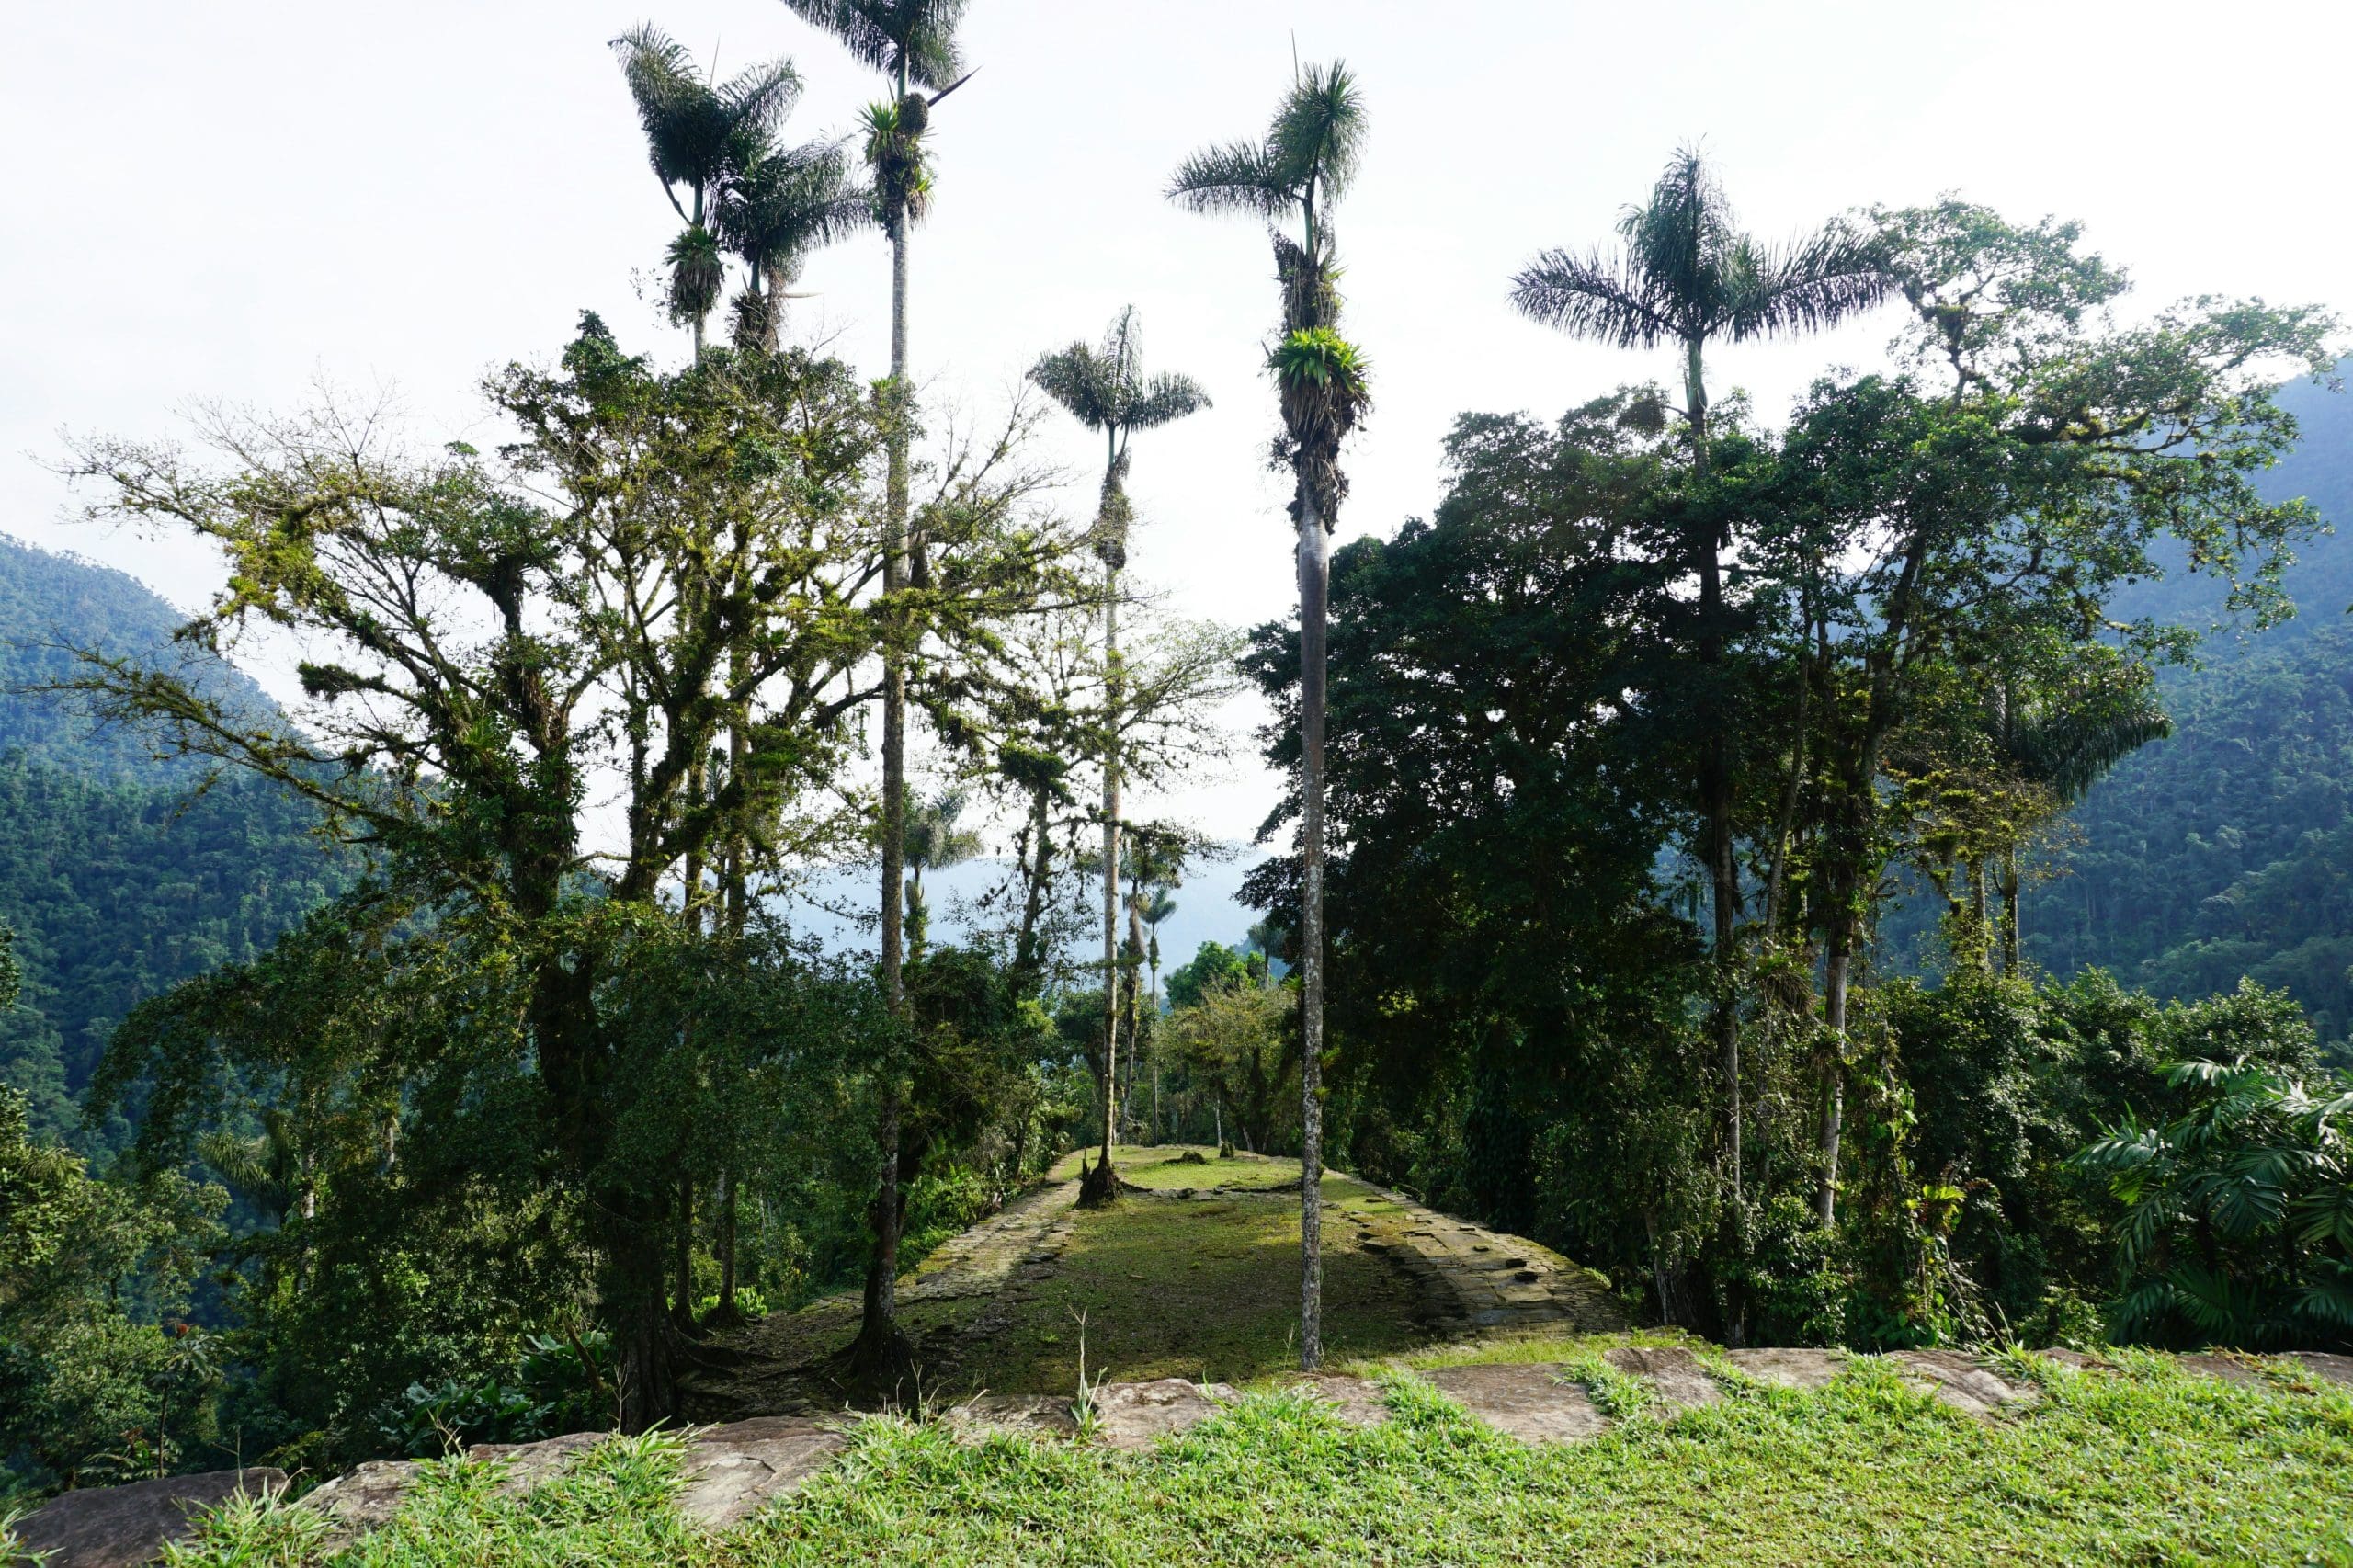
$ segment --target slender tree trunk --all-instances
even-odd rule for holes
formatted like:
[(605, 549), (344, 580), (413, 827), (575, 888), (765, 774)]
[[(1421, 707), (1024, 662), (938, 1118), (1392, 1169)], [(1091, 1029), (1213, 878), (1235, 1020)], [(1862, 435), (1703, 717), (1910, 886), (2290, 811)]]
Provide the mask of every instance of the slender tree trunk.
[(731, 1173), (722, 1171), (719, 1180), (718, 1193), (720, 1205), (717, 1232), (721, 1278), (717, 1316), (722, 1323), (733, 1323), (737, 1316), (736, 1297), (736, 1241), (738, 1199), (735, 1183)]
[(1118, 569), (1107, 562), (1104, 619), (1106, 658), (1101, 902), (1104, 985), (1103, 1067), (1099, 1096), (1103, 1131), (1097, 1166), (1081, 1199), (1093, 1205), (1111, 1201), (1119, 1191), (1112, 1156), (1118, 1105), (1119, 1026), (1120, 996), (1117, 940), (1121, 796), (1120, 731), (1124, 674), (1118, 642)]
[(1034, 985), (1044, 969), (1040, 928), (1045, 894), (1051, 870), (1050, 801), (1047, 789), (1041, 784), (1033, 788), (1031, 806), (1031, 861), (1027, 870), (1021, 926), (1016, 946), (1017, 967), (1020, 976), (1020, 989), (1026, 993)]
[(1851, 968), (1856, 932), (1854, 917), (1847, 904), (1850, 890), (1839, 889), (1836, 896), (1827, 937), (1824, 980), (1824, 1017), (1832, 1057), (1824, 1072), (1819, 1138), (1822, 1165), (1815, 1201), (1816, 1219), (1824, 1228), (1834, 1224), (1842, 1135), (1844, 1068)]
[(1311, 483), (1299, 483), (1297, 566), (1301, 605), (1302, 840), (1302, 877), (1300, 943), (1302, 975), (1302, 1314), (1300, 1353), (1302, 1370), (1319, 1369), (1323, 1355), (1321, 1241), (1322, 1113), (1321, 1062), (1324, 1032), (1324, 905), (1328, 541)]
[[(900, 1159), (903, 1121), (903, 1065), (894, 1061), (885, 1063), (877, 1132), (879, 1150), (878, 1194), (871, 1211), (875, 1242), (863, 1293), (861, 1327), (853, 1358), (863, 1370), (879, 1371), (904, 1360), (904, 1350), (896, 1323), (895, 1284), (903, 1202), (900, 1187)], [(899, 628), (886, 624), (883, 691), (881, 906), (881, 979), (888, 1005), (895, 1014), (904, 1005), (901, 885), (904, 866), (906, 674)], [(884, 526), (884, 596), (894, 610), (904, 585), (908, 497), (907, 226), (904, 211), (892, 213), (888, 222), (892, 258), (892, 359)]]
[[(1801, 628), (1800, 667), (1796, 710), (1796, 744), (1777, 826), (1773, 857), (1768, 876), (1764, 923), (1768, 939), (1779, 934), (1787, 862), (1806, 773), (1810, 737), (1807, 726), (1811, 680), (1811, 615)], [(1735, 1151), (1739, 1149), (1739, 1101), (1735, 1098), (1733, 1108), (1733, 1140)], [(1733, 1165), (1735, 1197), (1739, 1194), (1739, 1160)]]
[(693, 1327), (692, 1261), (694, 1185), (691, 1176), (682, 1171), (678, 1179), (675, 1241), (673, 1320), (682, 1330)]
[[(1743, 1115), (1737, 1011), (1734, 998), (1735, 936), (1739, 899), (1732, 814), (1732, 769), (1727, 723), (1711, 724), (1703, 741), (1698, 784), (1704, 824), (1702, 847), (1711, 888), (1711, 928), (1716, 994), (1710, 1022), (1717, 1038), (1727, 1119), (1725, 1163), (1735, 1201), (1741, 1195)], [(1699, 657), (1711, 679), (1722, 660), (1723, 607), (1721, 528), (1711, 511), (1699, 556)], [(1694, 479), (1703, 485), (1709, 472), (1708, 427), (1701, 343), (1687, 342), (1686, 391)], [(1722, 697), (1710, 687), (1711, 700)]]
[[(699, 938), (704, 932), (704, 908), (703, 900), (705, 856), (699, 846), (687, 853), (684, 864), (684, 909), (688, 931)], [(704, 802), (707, 786), (706, 767), (699, 746), (697, 756), (688, 766), (685, 788), (689, 810), (700, 810)]]
[(2014, 978), (2020, 970), (2020, 879), (2016, 845), (2010, 844), (2003, 848), (2000, 890), (2002, 903), (2002, 971)]

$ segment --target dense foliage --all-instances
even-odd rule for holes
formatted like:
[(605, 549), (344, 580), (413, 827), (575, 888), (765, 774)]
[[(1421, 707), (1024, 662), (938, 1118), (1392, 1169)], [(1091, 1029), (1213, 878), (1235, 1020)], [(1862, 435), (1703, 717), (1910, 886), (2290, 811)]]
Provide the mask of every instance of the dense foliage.
[[(2019, 939), (2032, 847), (2084, 787), (2152, 734), (2154, 674), (2193, 652), (2199, 631), (2125, 608), (2125, 592), (2183, 551), (2254, 627), (2285, 614), (2284, 565), (2319, 520), (2308, 501), (2258, 483), (2299, 433), (2258, 367), (2325, 369), (2326, 320), (2311, 313), (2199, 300), (2128, 326), (2110, 314), (2125, 280), (2060, 223), (2018, 228), (1982, 210), (1949, 204), (1874, 216), (1876, 256), (1912, 314), (1893, 374), (1821, 381), (1780, 431), (1719, 412), (1704, 434), (1642, 387), (1579, 407), (1551, 427), (1522, 417), (1465, 416), (1448, 445), (1449, 493), (1431, 520), (1345, 548), (1334, 565), (1332, 756), (1335, 1130), (1363, 1168), (1598, 1263), (1666, 1319), (1730, 1335), (1884, 1344), (2088, 1332), (2088, 1301), (2110, 1301), (2119, 1333), (2161, 1332), (2124, 1291), (2147, 1253), (2116, 1246), (2114, 1201), (2072, 1158), (2123, 1118), (2189, 1115), (2169, 1062), (2251, 1058), (2309, 1074), (2318, 1062), (2294, 1004), (2255, 991), (2168, 1013), (2094, 977), (2056, 988), (2036, 981)], [(1907, 879), (1935, 891), (1942, 985), (1927, 990), (1873, 965), (1883, 912)], [(1299, 765), (1294, 634), (1262, 629), (1252, 667), (1279, 713), (1269, 756)], [(2316, 1232), (2287, 1249), (2282, 1290), (2326, 1282), (2338, 1244)], [(2323, 1290), (2290, 1338), (2333, 1341), (2353, 1320)], [(1275, 860), (1256, 878), (1257, 897), (1286, 917), (1298, 895), (1295, 862)], [(2235, 1050), (2188, 1048), (2220, 1008)], [(2222, 958), (2195, 993), (2232, 990), (2241, 971)], [(1694, 591), (1731, 553), (1721, 596)], [(2223, 906), (2258, 909), (2259, 878)], [(1711, 860), (1730, 833), (1730, 884)]]

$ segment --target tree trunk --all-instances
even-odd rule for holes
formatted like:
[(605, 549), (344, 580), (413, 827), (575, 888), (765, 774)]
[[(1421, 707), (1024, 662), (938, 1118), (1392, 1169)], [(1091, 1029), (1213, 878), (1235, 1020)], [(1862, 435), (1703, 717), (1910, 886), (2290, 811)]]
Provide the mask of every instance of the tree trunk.
[(735, 1183), (730, 1173), (722, 1172), (719, 1181), (720, 1213), (718, 1218), (717, 1239), (721, 1274), (717, 1317), (722, 1324), (732, 1324), (737, 1319), (736, 1294), (736, 1242), (738, 1199)]
[(1120, 829), (1121, 803), (1119, 729), (1123, 684), (1118, 637), (1118, 569), (1107, 563), (1105, 611), (1106, 685), (1102, 814), (1102, 942), (1104, 985), (1103, 1055), (1099, 1098), (1102, 1119), (1102, 1133), (1097, 1163), (1081, 1197), (1081, 1202), (1094, 1207), (1115, 1199), (1119, 1186), (1112, 1157), (1118, 1104), (1119, 1023), (1120, 998), (1117, 939)]
[(692, 1258), (694, 1186), (691, 1176), (682, 1171), (678, 1179), (675, 1233), (673, 1323), (682, 1330), (693, 1327)]
[(1846, 890), (1839, 890), (1829, 928), (1825, 969), (1825, 1018), (1832, 1057), (1825, 1068), (1819, 1139), (1822, 1167), (1815, 1200), (1816, 1220), (1826, 1228), (1834, 1223), (1842, 1129), (1844, 1060), (1847, 1038), (1848, 993), (1854, 939), (1854, 918), (1847, 904)]
[[(1710, 1021), (1717, 1039), (1727, 1118), (1725, 1164), (1735, 1199), (1740, 1196), (1743, 1133), (1738, 1017), (1735, 1001), (1735, 933), (1739, 899), (1732, 814), (1732, 784), (1728, 723), (1711, 724), (1703, 740), (1698, 784), (1704, 824), (1702, 847), (1711, 888), (1711, 921), (1716, 994)], [(1711, 514), (1699, 556), (1698, 653), (1711, 676), (1722, 661), (1723, 609), (1721, 528)], [(1686, 391), (1694, 479), (1703, 484), (1709, 471), (1707, 405), (1700, 342), (1687, 342)], [(1711, 699), (1722, 698), (1710, 687)]]
[(1025, 995), (1036, 983), (1044, 970), (1042, 941), (1039, 929), (1043, 913), (1044, 900), (1051, 869), (1050, 799), (1047, 788), (1041, 783), (1033, 787), (1031, 810), (1032, 859), (1027, 872), (1021, 924), (1016, 948), (1019, 989)]
[[(902, 1203), (899, 1176), (903, 1109), (902, 1064), (885, 1062), (878, 1130), (880, 1178), (872, 1213), (874, 1235), (853, 1363), (867, 1374), (894, 1369), (906, 1360), (906, 1348), (896, 1324), (895, 1284)], [(897, 627), (890, 624), (884, 648), (881, 903), (881, 978), (887, 1003), (895, 1014), (904, 1004), (901, 884), (904, 865), (906, 671)], [(892, 255), (892, 372), (884, 526), (884, 596), (894, 608), (904, 585), (908, 494), (907, 225), (904, 211), (892, 214), (888, 225)]]
[(2016, 846), (2012, 844), (2004, 846), (2000, 887), (2002, 905), (2001, 928), (2002, 969), (2004, 975), (2016, 977), (2020, 970), (2020, 878)]
[(1311, 483), (1299, 484), (1297, 567), (1301, 600), (1302, 839), (1302, 878), (1300, 944), (1302, 976), (1302, 1284), (1301, 1364), (1303, 1370), (1318, 1370), (1322, 1358), (1321, 1315), (1322, 1301), (1321, 1239), (1322, 1115), (1321, 1070), (1324, 969), (1324, 806), (1328, 541)]

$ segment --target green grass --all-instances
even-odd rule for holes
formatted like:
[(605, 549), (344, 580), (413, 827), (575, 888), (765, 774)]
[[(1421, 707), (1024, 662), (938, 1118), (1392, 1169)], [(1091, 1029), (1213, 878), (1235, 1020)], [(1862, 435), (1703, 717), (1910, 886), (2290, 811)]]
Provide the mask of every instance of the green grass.
[[(1034, 1285), (1006, 1327), (966, 1362), (961, 1381), (1000, 1392), (1063, 1392), (1076, 1389), (1080, 1312), (1085, 1314), (1088, 1373), (1125, 1381), (1180, 1375), (1200, 1381), (1245, 1381), (1296, 1364), (1299, 1240), (1297, 1202), (1290, 1191), (1180, 1198), (1150, 1190), (1129, 1194), (1111, 1210), (1075, 1212), (1074, 1234), (1052, 1276)], [(1406, 1350), (1427, 1341), (1421, 1288), (1389, 1257), (1358, 1250), (1336, 1228), (1326, 1232), (1324, 1252), (1326, 1343), (1334, 1358), (1379, 1357)]]
[[(1088, 1375), (1125, 1380), (1177, 1376), (1241, 1383), (1295, 1365), (1298, 1305), (1298, 1161), (1246, 1155), (1187, 1164), (1182, 1147), (1119, 1147), (1113, 1157), (1131, 1190), (1111, 1210), (1072, 1211), (1074, 1233), (1050, 1277), (988, 1298), (902, 1300), (901, 1324), (916, 1346), (926, 1394), (949, 1399), (978, 1392), (1075, 1393), (1083, 1312)], [(768, 1318), (740, 1339), (756, 1358), (697, 1395), (694, 1413), (715, 1419), (777, 1408), (790, 1399), (806, 1399), (822, 1409), (839, 1403), (824, 1381), (828, 1360), (856, 1335), (858, 1298), (845, 1294)], [(1397, 1255), (1358, 1250), (1349, 1228), (1335, 1221), (1324, 1230), (1325, 1333), (1329, 1355), (1339, 1358), (1393, 1355), (1427, 1343), (1437, 1302)], [(1399, 1213), (1397, 1206), (1347, 1177), (1327, 1175), (1323, 1187), (1328, 1207), (1377, 1218)], [(1060, 1162), (1049, 1180), (1074, 1180), (1079, 1155)], [(989, 1312), (1003, 1318), (985, 1337), (966, 1332)]]
[[(2083, 1376), (2040, 1362), (2047, 1397), (2029, 1415), (1989, 1426), (1938, 1405), (1869, 1358), (1818, 1393), (1736, 1386), (1721, 1403), (1666, 1420), (1639, 1416), (1585, 1445), (1529, 1449), (1472, 1423), (1426, 1382), (1389, 1371), (1390, 1425), (1355, 1430), (1296, 1396), (1266, 1392), (1144, 1457), (1006, 1437), (960, 1449), (943, 1429), (886, 1420), (861, 1426), (837, 1466), (722, 1540), (694, 1536), (660, 1500), (676, 1449), (658, 1440), (604, 1449), (570, 1477), (522, 1500), (493, 1494), (479, 1465), (439, 1465), (397, 1526), (341, 1561), (377, 1568), (583, 1562), (750, 1568), (857, 1562), (924, 1563), (1219, 1563), (2115, 1564), (2353, 1562), (2353, 1397), (2339, 1388), (2290, 1395), (2188, 1376), (2155, 1358), (2124, 1356), (2119, 1375)], [(260, 1551), (269, 1510), (245, 1510), (178, 1560), (188, 1568), (300, 1561)], [(1552, 1347), (1573, 1358), (1598, 1347), (1587, 1341)]]
[[(1302, 1165), (1297, 1159), (1239, 1153), (1221, 1159), (1213, 1147), (1176, 1145), (1113, 1146), (1113, 1163), (1124, 1185), (1159, 1192), (1185, 1189), (1298, 1193)], [(1326, 1202), (1363, 1201), (1369, 1190), (1351, 1178), (1325, 1171), (1322, 1185)], [(1092, 1163), (1092, 1149), (1065, 1156), (1049, 1172), (1049, 1180), (1075, 1180), (1082, 1157)], [(1186, 1160), (1188, 1153), (1201, 1155), (1199, 1164)]]

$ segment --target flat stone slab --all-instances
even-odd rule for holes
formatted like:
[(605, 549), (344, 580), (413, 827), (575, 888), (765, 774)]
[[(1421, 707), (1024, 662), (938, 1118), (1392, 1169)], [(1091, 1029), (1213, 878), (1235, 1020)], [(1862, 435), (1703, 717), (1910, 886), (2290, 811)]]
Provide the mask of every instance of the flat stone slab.
[(1845, 1353), (1839, 1350), (1798, 1347), (1734, 1349), (1725, 1352), (1727, 1358), (1739, 1369), (1758, 1381), (1801, 1391), (1813, 1391), (1824, 1388), (1838, 1376), (1845, 1363)]
[(1019, 1436), (1036, 1440), (1067, 1441), (1074, 1437), (1078, 1429), (1068, 1398), (1047, 1395), (982, 1395), (948, 1408), (940, 1417), (960, 1443), (977, 1444), (995, 1435)]
[(2176, 1364), (2185, 1370), (2248, 1387), (2269, 1388), (2269, 1381), (2261, 1371), (2235, 1355), (2225, 1352), (2200, 1352), (2177, 1355)]
[(1148, 1449), (1164, 1437), (1184, 1432), (1220, 1412), (1236, 1397), (1234, 1389), (1223, 1383), (1200, 1385), (1177, 1377), (1146, 1381), (1100, 1384), (1096, 1390), (1097, 1436), (1105, 1444), (1129, 1452)]
[(2040, 1391), (2031, 1384), (2012, 1382), (1998, 1376), (1966, 1353), (1948, 1350), (1900, 1351), (1893, 1358), (1912, 1381), (1927, 1385), (1939, 1402), (1980, 1419), (1994, 1420), (2007, 1407), (2031, 1404), (2040, 1397)]
[(1299, 1375), (1286, 1386), (1307, 1392), (1330, 1408), (1335, 1415), (1347, 1424), (1362, 1427), (1380, 1426), (1390, 1418), (1381, 1387), (1370, 1381), (1339, 1374), (1319, 1373)]
[(685, 1483), (676, 1501), (682, 1514), (706, 1528), (722, 1531), (748, 1517), (772, 1499), (790, 1492), (832, 1461), (847, 1441), (836, 1424), (811, 1417), (767, 1416), (709, 1428), (695, 1434), (684, 1468)]
[(2287, 1358), (2302, 1364), (2306, 1369), (2327, 1381), (2347, 1387), (2353, 1387), (2353, 1356), (2316, 1352), (2291, 1353)]
[(1619, 1371), (1641, 1379), (1655, 1399), (1676, 1412), (1720, 1403), (1722, 1394), (1691, 1350), (1679, 1346), (1626, 1346), (1605, 1351), (1604, 1359)]
[(575, 1433), (524, 1444), (476, 1444), (464, 1450), (469, 1460), (503, 1462), (504, 1471), (494, 1490), (500, 1494), (512, 1495), (527, 1493), (568, 1470), (583, 1455), (604, 1440), (608, 1433)]
[(1561, 1368), (1553, 1362), (1462, 1366), (1432, 1369), (1422, 1375), (1481, 1423), (1526, 1443), (1577, 1441), (1598, 1435), (1608, 1424), (1582, 1387), (1560, 1382)]
[(48, 1568), (130, 1568), (157, 1561), (165, 1544), (189, 1534), (196, 1510), (219, 1506), (239, 1494), (260, 1495), (283, 1491), (288, 1482), (283, 1471), (274, 1468), (250, 1468), (153, 1479), (119, 1486), (74, 1490), (54, 1497), (17, 1526), (18, 1540), (34, 1553), (49, 1552)]
[(393, 1517), (419, 1470), (418, 1460), (373, 1460), (364, 1462), (352, 1471), (325, 1483), (300, 1499), (298, 1505), (324, 1514), (331, 1523), (326, 1550), (331, 1555), (364, 1533), (381, 1528)]

